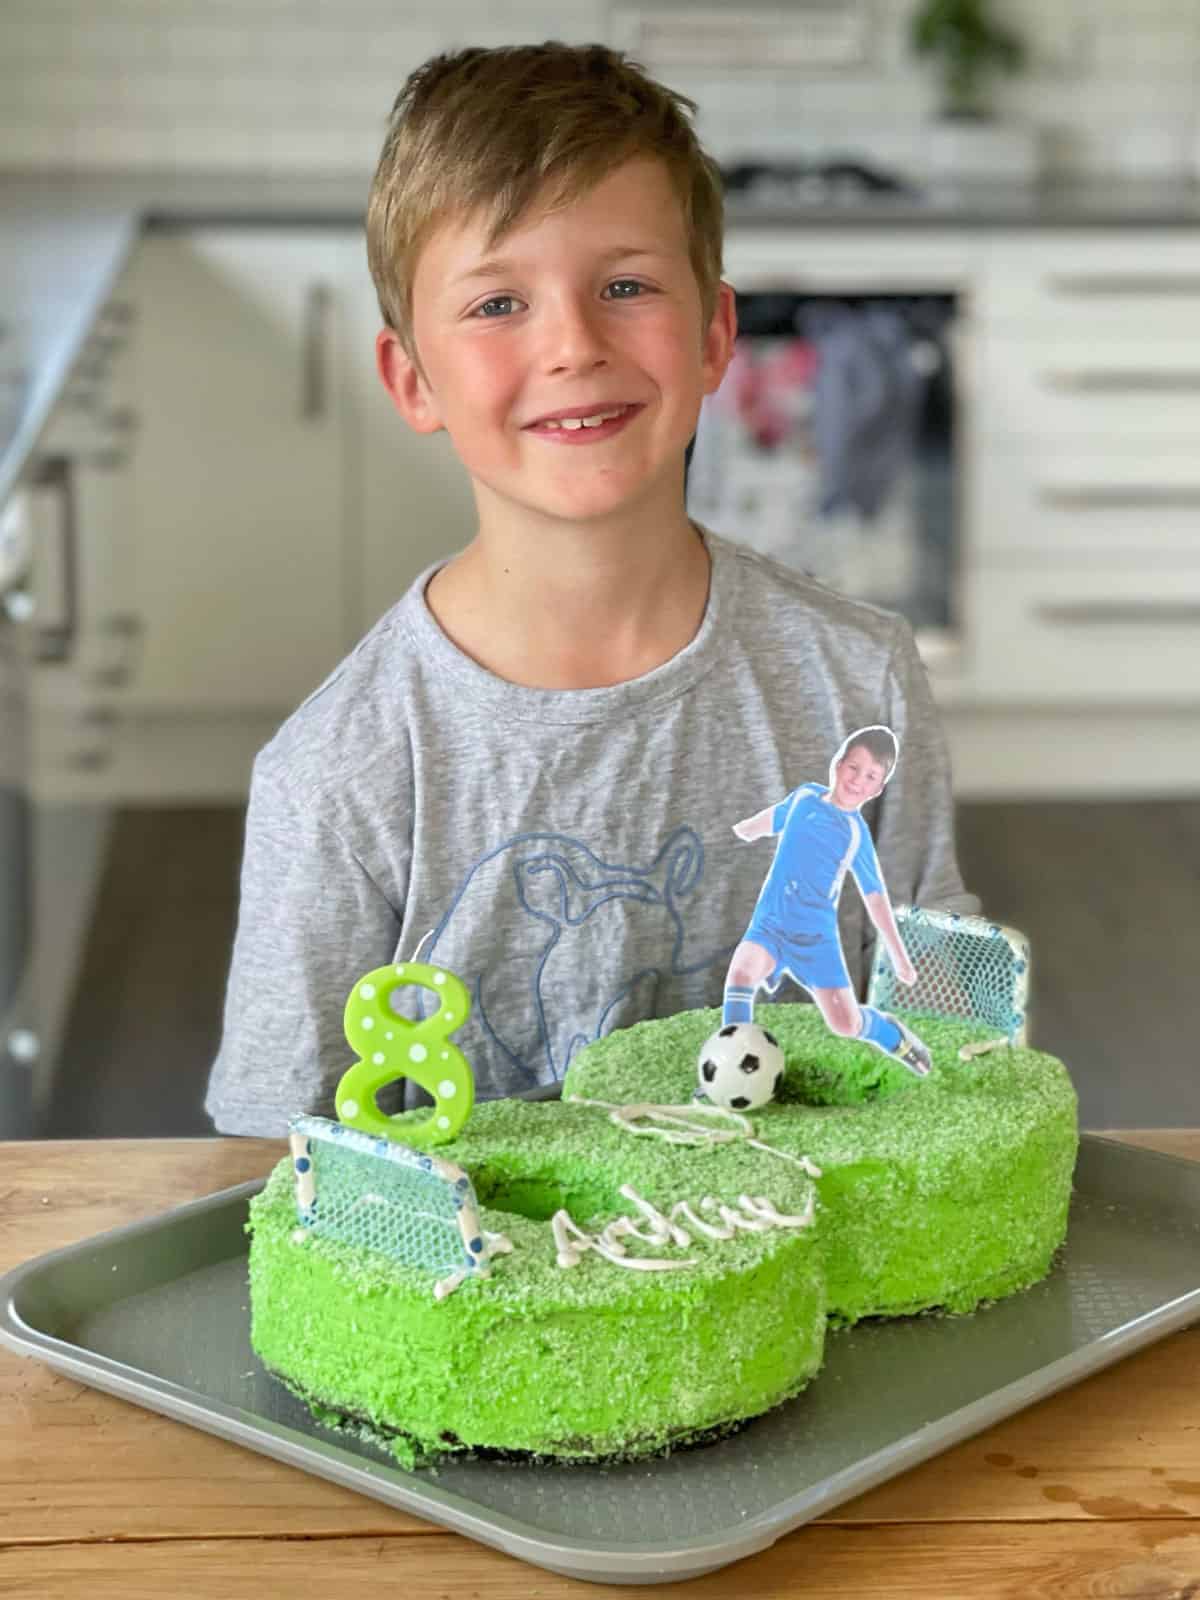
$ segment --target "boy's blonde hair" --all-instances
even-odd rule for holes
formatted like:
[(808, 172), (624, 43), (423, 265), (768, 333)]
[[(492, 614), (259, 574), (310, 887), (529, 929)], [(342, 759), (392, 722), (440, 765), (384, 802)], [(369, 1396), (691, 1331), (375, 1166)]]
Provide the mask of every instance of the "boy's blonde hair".
[(551, 41), (538, 45), (466, 49), (432, 58), (410, 75), (396, 99), (369, 197), (366, 222), (368, 260), (383, 317), (411, 359), (417, 360), (412, 333), (412, 283), (419, 252), (438, 222), (479, 212), (490, 217), (490, 249), (527, 213), (545, 185), (550, 209), (573, 202), (631, 158), (650, 155), (663, 161), (680, 203), (706, 328), (715, 308), (722, 267), (723, 201), (719, 168), (701, 148), (690, 121), (696, 103), (655, 81), (625, 55), (601, 45), (572, 46)]

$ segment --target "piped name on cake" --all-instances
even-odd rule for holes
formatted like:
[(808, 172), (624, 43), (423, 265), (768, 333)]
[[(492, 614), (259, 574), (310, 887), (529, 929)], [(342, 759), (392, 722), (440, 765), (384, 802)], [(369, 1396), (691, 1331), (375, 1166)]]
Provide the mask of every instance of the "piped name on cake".
[(698, 1264), (695, 1256), (678, 1260), (629, 1254), (625, 1241), (632, 1238), (655, 1248), (670, 1246), (685, 1249), (691, 1246), (693, 1233), (713, 1241), (729, 1241), (740, 1232), (761, 1233), (777, 1228), (792, 1229), (810, 1227), (815, 1215), (815, 1190), (810, 1190), (802, 1213), (795, 1215), (781, 1213), (767, 1197), (740, 1195), (733, 1206), (708, 1196), (698, 1202), (698, 1209), (688, 1200), (677, 1201), (665, 1214), (627, 1184), (618, 1191), (636, 1207), (640, 1217), (618, 1216), (598, 1234), (590, 1234), (578, 1227), (564, 1208), (551, 1219), (558, 1267), (573, 1268), (589, 1250), (616, 1266), (641, 1271), (664, 1271), (684, 1269)]

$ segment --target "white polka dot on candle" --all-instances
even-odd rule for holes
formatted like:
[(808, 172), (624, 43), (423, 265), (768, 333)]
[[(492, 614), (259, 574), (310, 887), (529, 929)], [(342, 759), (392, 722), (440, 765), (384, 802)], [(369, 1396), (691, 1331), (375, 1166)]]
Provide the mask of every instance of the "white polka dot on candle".
[(368, 1016), (361, 1019), (361, 1025), (366, 1031), (374, 1028), (374, 1019)]
[(438, 1088), (438, 1093), (441, 1098), (446, 1099), (452, 1098), (456, 1093), (456, 1085), (451, 1081), (447, 1079), (439, 1083)]
[(373, 999), (376, 993), (376, 987), (372, 984), (361, 984), (359, 991), (360, 996), (364, 999)]
[(445, 985), (446, 979), (445, 973), (440, 970), (435, 972), (433, 979), (434, 984), (440, 986)]
[(425, 1060), (427, 1056), (427, 1051), (425, 1046), (419, 1042), (413, 1044), (408, 1051), (408, 1057), (411, 1061), (419, 1063)]
[(441, 1129), (448, 1129), (450, 1126), (450, 1119), (445, 1115), (437, 1117), (437, 1126)]
[(383, 1065), (387, 1059), (383, 1052), (375, 1052), (372, 1058), (374, 1065)]
[(359, 1111), (359, 1103), (351, 1098), (342, 1102), (339, 1108), (339, 1116), (343, 1118), (351, 1118), (357, 1116)]

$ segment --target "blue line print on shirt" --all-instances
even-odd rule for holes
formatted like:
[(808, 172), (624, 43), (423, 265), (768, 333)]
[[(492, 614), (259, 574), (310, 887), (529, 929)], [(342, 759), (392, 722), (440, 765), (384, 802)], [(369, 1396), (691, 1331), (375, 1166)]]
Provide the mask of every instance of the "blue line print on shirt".
[[(611, 1016), (641, 984), (669, 975), (682, 975), (725, 963), (733, 946), (725, 945), (690, 963), (684, 960), (686, 933), (683, 902), (693, 896), (704, 878), (704, 844), (694, 829), (683, 824), (673, 830), (647, 866), (605, 861), (580, 840), (562, 833), (525, 833), (514, 836), (480, 857), (467, 871), (425, 950), (425, 959), (432, 959), (458, 911), (489, 866), (502, 863), (509, 889), (532, 929), (544, 929), (544, 938), (515, 953), (503, 981), (511, 985), (516, 965), (518, 987), (527, 982), (530, 1010), (537, 1023), (537, 1040), (532, 1050), (504, 1037), (491, 1013), (484, 987), (488, 973), (463, 973), (473, 992), (473, 1018), (494, 1052), (531, 1083), (561, 1078), (577, 1048), (602, 1034)], [(601, 1001), (593, 1018), (554, 1016), (545, 983), (548, 966), (559, 947), (569, 954), (567, 940), (616, 899), (667, 916), (672, 931), (662, 965), (642, 966)], [(485, 903), (494, 908), (499, 898), (493, 888)]]

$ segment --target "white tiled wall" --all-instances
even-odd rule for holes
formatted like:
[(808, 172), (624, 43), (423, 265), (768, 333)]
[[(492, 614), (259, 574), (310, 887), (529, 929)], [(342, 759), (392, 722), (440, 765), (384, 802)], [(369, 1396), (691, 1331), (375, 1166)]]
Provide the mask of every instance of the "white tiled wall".
[[(453, 0), (414, 4), (398, 0), (0, 0), (0, 167), (162, 168), (297, 173), (369, 170), (377, 153), (386, 112), (404, 75), (430, 53), (464, 43), (498, 44), (554, 37), (574, 41), (615, 38), (609, 0)], [(1200, 175), (1200, 0), (996, 0), (997, 11), (1022, 27), (1035, 58), (1030, 72), (1000, 90), (1003, 107), (1044, 127), (1051, 169), (1063, 174)], [(700, 102), (702, 135), (717, 155), (727, 158), (766, 148), (797, 151), (855, 145), (905, 156), (920, 149), (919, 130), (934, 106), (933, 85), (907, 52), (904, 32), (916, 0), (862, 0), (872, 20), (872, 59), (861, 68), (831, 72), (773, 72), (769, 66), (721, 74), (658, 68), (659, 74)], [(773, 0), (783, 9), (803, 7), (804, 0)]]

